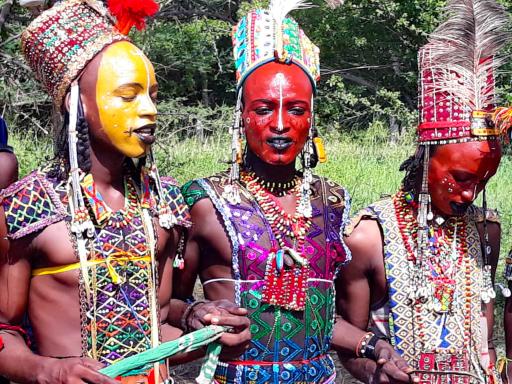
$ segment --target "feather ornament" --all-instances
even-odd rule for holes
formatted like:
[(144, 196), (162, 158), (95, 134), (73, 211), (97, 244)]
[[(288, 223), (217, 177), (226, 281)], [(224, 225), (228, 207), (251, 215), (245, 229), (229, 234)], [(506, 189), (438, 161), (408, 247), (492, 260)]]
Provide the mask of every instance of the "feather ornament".
[(152, 16), (158, 12), (159, 8), (158, 4), (153, 0), (108, 0), (108, 7), (111, 13), (117, 20), (116, 28), (123, 34), (126, 36), (134, 25), (139, 31), (145, 28), (145, 18)]
[(511, 138), (510, 131), (512, 127), (512, 107), (500, 107), (495, 111), (493, 120), (496, 126), (504, 137), (506, 142), (509, 143)]
[(271, 0), (269, 8), (269, 12), (274, 19), (279, 26), (289, 13), (294, 10), (312, 8), (313, 4), (306, 0)]
[(475, 112), (487, 109), (495, 103), (494, 81), (490, 81), (499, 67), (504, 64), (505, 58), (498, 56), (498, 52), (511, 41), (510, 28), (510, 19), (506, 9), (494, 0), (449, 0), (446, 10), (448, 14), (448, 18), (431, 36), (428, 43), (423, 49), (423, 53), (430, 61), (429, 65), (438, 73), (443, 73), (436, 83), (436, 92), (447, 92), (460, 99)]

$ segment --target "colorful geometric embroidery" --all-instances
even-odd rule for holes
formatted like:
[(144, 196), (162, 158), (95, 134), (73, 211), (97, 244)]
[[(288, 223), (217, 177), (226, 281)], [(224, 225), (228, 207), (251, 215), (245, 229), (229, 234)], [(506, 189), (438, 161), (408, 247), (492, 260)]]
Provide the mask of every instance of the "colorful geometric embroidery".
[(185, 227), (191, 227), (190, 214), (187, 205), (184, 200), (179, 187), (174, 179), (170, 177), (162, 177), (161, 180), (164, 195), (163, 198), (170, 208), (173, 215), (177, 220), (178, 225)]
[[(221, 197), (223, 186), (227, 181), (225, 174), (198, 181), (200, 186), (208, 193), (212, 202), (221, 215), (233, 245), (239, 252), (233, 256), (233, 273), (236, 279), (235, 286), (241, 290), (236, 303), (248, 309), (251, 322), (252, 341), (250, 347), (238, 363), (220, 365), (216, 374), (216, 380), (220, 383), (296, 383), (329, 382), (335, 374), (334, 364), (328, 354), (334, 321), (334, 278), (339, 267), (351, 257), (339, 235), (344, 225), (345, 210), (348, 203), (348, 195), (342, 187), (320, 178), (314, 180), (314, 188), (317, 192), (312, 199), (313, 209), (313, 223), (306, 239), (305, 252), (312, 269), (312, 277), (308, 283), (305, 311), (289, 311), (262, 303), (262, 290), (266, 264), (273, 235), (263, 213), (253, 198), (242, 189), (242, 204), (228, 205)], [(291, 239), (285, 239), (285, 243), (292, 245)]]
[(122, 358), (128, 357), (150, 349), (152, 345), (151, 322), (151, 299), (154, 287), (150, 251), (148, 245), (148, 236), (145, 229), (141, 211), (137, 210), (136, 214), (126, 227), (119, 227), (108, 221), (103, 227), (96, 226), (96, 235), (93, 243), (96, 259), (103, 259), (105, 263), (93, 265), (88, 270), (91, 291), (93, 295), (84, 315), (87, 320), (88, 339), (86, 348), (88, 356), (108, 365)]
[(92, 211), (95, 218), (96, 222), (100, 224), (109, 219), (111, 215), (111, 211), (104, 201), (96, 187), (91, 174), (86, 174), (80, 184), (81, 184), (84, 194), (88, 201), (88, 205)]
[[(413, 337), (418, 333), (414, 321), (413, 306), (409, 303), (407, 294), (411, 280), (410, 268), (406, 250), (397, 223), (392, 199), (385, 199), (367, 207), (366, 212), (371, 211), (377, 218), (383, 231), (385, 268), (388, 282), (389, 296), (389, 329), (392, 342), (395, 348), (413, 367), (418, 368), (420, 353), (429, 353), (436, 349), (460, 351), (464, 349), (464, 333), (461, 326), (464, 322), (464, 310), (460, 304), (451, 314), (440, 314), (433, 311), (422, 311), (425, 329), (426, 351), (419, 337)], [(471, 265), (471, 314), (471, 327), (472, 337), (470, 354), (479, 361), (482, 344), (481, 323), (480, 325), (481, 303), (480, 293), (482, 262), (480, 243), (480, 238), (475, 223), (468, 217), (468, 228), (467, 241)], [(466, 283), (464, 268), (459, 268), (455, 274), (456, 286), (456, 292), (463, 292)]]
[(34, 171), (23, 179), (15, 183), (8, 188), (0, 192), (1, 203), (5, 213), (6, 220), (8, 231), (8, 237), (12, 239), (17, 239), (41, 230), (49, 225), (62, 220), (67, 216), (67, 211), (52, 184), (41, 171)]

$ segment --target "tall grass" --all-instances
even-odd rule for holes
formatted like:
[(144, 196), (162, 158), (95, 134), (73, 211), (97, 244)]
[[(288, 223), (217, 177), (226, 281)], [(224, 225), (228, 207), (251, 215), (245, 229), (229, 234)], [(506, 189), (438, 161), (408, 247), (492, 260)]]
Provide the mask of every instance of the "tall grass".
[[(328, 162), (318, 166), (315, 171), (319, 174), (330, 178), (345, 186), (352, 196), (353, 213), (374, 201), (384, 194), (393, 194), (398, 188), (403, 176), (398, 170), (401, 162), (413, 153), (415, 147), (410, 143), (392, 145), (386, 142), (370, 139), (366, 137), (354, 139), (342, 136), (333, 136), (326, 139)], [(207, 176), (226, 168), (226, 162), (228, 158), (229, 140), (226, 136), (217, 135), (208, 138), (202, 144), (193, 138), (167, 143), (157, 143), (156, 155), (161, 174), (170, 174), (182, 182), (192, 179)], [(502, 230), (503, 234), (502, 251), (503, 257), (512, 245), (512, 166), (510, 156), (504, 156), (498, 173), (490, 182), (487, 190), (489, 207), (498, 209), (502, 218)], [(52, 145), (48, 139), (29, 134), (25, 135), (13, 132), (11, 142), (19, 159), (21, 175), (27, 174), (30, 170), (45, 164), (51, 157)]]

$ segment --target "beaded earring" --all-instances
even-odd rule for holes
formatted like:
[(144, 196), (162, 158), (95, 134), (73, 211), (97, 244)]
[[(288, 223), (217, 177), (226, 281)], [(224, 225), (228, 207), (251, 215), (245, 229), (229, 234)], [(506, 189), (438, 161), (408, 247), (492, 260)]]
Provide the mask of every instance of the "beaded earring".
[(69, 185), (70, 197), (69, 201), (70, 205), (72, 218), (71, 225), (71, 230), (79, 238), (93, 238), (95, 231), (94, 227), (85, 204), (80, 183), (83, 176), (78, 165), (77, 146), (78, 139), (76, 130), (78, 115), (78, 110), (80, 95), (79, 84), (75, 82), (71, 85), (68, 136), (69, 160), (70, 168)]
[(224, 188), (222, 195), (223, 198), (233, 205), (238, 204), (241, 202), (240, 194), (237, 182), (240, 176), (240, 165), (242, 162), (241, 126), (242, 102), (243, 87), (242, 86), (238, 92), (233, 124), (230, 129), (231, 139), (231, 157), (230, 162), (231, 164), (229, 180), (228, 184)]
[(487, 212), (486, 191), (485, 187), (482, 192), (483, 223), (484, 230), (483, 232), (482, 253), (484, 265), (482, 272), (482, 286), (481, 297), (483, 302), (487, 304), (496, 297), (496, 293), (493, 286), (492, 277), (492, 268), (489, 262), (489, 258), (492, 251), (492, 248), (489, 242), (489, 237), (487, 225)]
[(315, 126), (314, 125), (314, 99), (312, 95), (311, 102), (311, 118), (310, 127), (307, 140), (303, 152), (303, 179), (301, 189), (299, 205), (297, 207), (297, 212), (308, 218), (312, 218), (312, 207), (310, 198), (311, 192), (311, 185), (313, 178), (311, 167), (311, 157), (314, 153), (314, 148), (313, 139)]
[(147, 159), (149, 163), (149, 167), (148, 168), (150, 177), (154, 183), (156, 191), (158, 198), (156, 199), (157, 203), (157, 207), (156, 207), (158, 216), (159, 224), (162, 228), (171, 229), (176, 223), (177, 225), (177, 220), (166, 201), (163, 188), (161, 183), (161, 179), (157, 168), (152, 149), (148, 153)]

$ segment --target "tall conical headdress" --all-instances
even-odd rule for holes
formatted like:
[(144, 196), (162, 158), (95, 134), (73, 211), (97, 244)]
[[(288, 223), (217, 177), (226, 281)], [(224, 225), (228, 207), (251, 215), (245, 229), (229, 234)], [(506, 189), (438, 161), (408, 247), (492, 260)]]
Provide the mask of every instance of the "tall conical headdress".
[[(504, 58), (499, 55), (499, 51), (510, 41), (509, 16), (505, 9), (494, 0), (449, 0), (446, 10), (449, 18), (438, 27), (430, 37), (428, 43), (420, 49), (418, 62), (420, 74), (419, 85), (420, 98), (419, 103), (420, 123), (418, 127), (418, 143), (424, 146), (423, 171), (421, 188), (418, 200), (418, 230), (417, 247), (419, 264), (421, 265), (424, 251), (427, 245), (428, 231), (427, 221), (433, 218), (430, 208), (430, 197), (428, 189), (428, 165), (430, 157), (430, 145), (487, 140), (496, 140), (501, 133), (493, 122), (496, 112), (495, 77), (497, 69), (504, 63)], [(482, 275), (482, 300), (487, 302), (495, 295), (492, 283), (488, 261), (490, 250), (487, 233), (484, 233), (482, 252), (485, 266)], [(421, 273), (416, 277), (420, 282), (423, 278)], [(485, 211), (485, 188), (483, 195)]]
[(418, 127), (419, 143), (459, 142), (484, 139), (499, 136), (499, 131), (488, 124), (488, 118), (495, 110), (495, 72), (505, 62), (497, 53), (511, 40), (508, 32), (509, 18), (507, 11), (493, 0), (450, 0), (446, 9), (449, 17), (430, 37), (428, 43), (419, 51), (420, 89), (420, 123)]
[(311, 7), (310, 3), (303, 0), (272, 0), (269, 9), (264, 9), (253, 10), (240, 20), (233, 30), (232, 36), (236, 70), (237, 84), (237, 90), (241, 87), (247, 76), (260, 66), (276, 60), (281, 62), (294, 63), (300, 66), (309, 77), (315, 90), (320, 73), (319, 49), (310, 40), (299, 26), (296, 21), (287, 16), (291, 11)]

